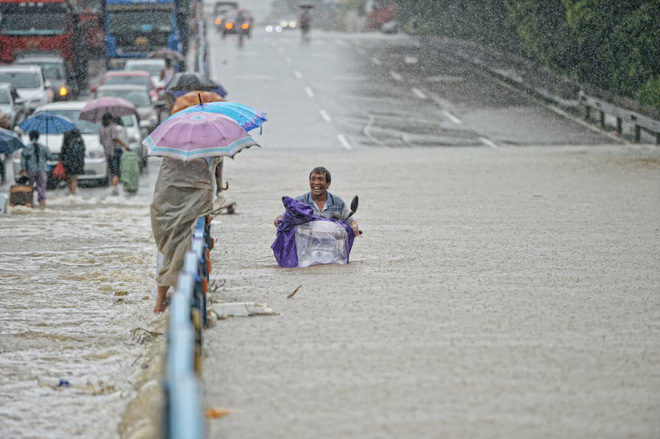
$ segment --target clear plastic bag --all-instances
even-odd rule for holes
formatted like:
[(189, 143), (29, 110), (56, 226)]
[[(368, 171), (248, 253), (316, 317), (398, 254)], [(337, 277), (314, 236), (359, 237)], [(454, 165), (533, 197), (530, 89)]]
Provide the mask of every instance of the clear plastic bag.
[(298, 260), (298, 266), (302, 268), (315, 265), (334, 264), (347, 264), (349, 255), (348, 244), (348, 234), (344, 227), (338, 223), (333, 221), (313, 221), (296, 226), (295, 237)]

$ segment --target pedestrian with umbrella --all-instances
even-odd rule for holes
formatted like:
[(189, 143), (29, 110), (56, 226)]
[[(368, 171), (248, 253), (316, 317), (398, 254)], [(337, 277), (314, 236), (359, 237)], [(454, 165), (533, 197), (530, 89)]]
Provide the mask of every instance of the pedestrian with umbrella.
[(99, 132), (100, 142), (104, 149), (108, 164), (108, 168), (111, 179), (112, 191), (112, 195), (118, 195), (118, 184), (120, 180), (121, 170), (121, 158), (124, 150), (130, 151), (129, 146), (121, 139), (121, 132), (122, 128), (116, 123), (116, 118), (135, 113), (136, 109), (135, 105), (123, 98), (109, 97), (102, 97), (91, 101), (82, 108), (80, 115), (80, 119), (95, 122), (102, 122)]
[[(39, 206), (44, 207), (46, 203), (46, 189), (48, 178), (48, 160), (58, 160), (50, 151), (48, 147), (48, 134), (62, 134), (76, 128), (75, 124), (69, 119), (53, 112), (48, 111), (44, 111), (36, 114), (20, 123), (19, 126), (22, 130), (29, 133), (30, 142), (23, 150), (21, 158), (21, 175), (29, 177), (29, 184), (37, 187)], [(39, 143), (40, 134), (46, 134), (46, 145)]]
[(40, 136), (38, 131), (32, 129), (29, 133), (30, 143), (24, 148), (21, 157), (21, 176), (28, 177), (30, 186), (36, 185), (38, 196), (38, 200), (40, 207), (45, 207), (46, 201), (47, 169), (47, 160), (56, 160), (56, 157), (50, 152), (46, 146), (38, 142)]
[(214, 195), (216, 170), (223, 157), (232, 157), (242, 150), (257, 144), (240, 125), (223, 115), (210, 113), (197, 112), (182, 115), (162, 123), (142, 142), (149, 149), (149, 154), (163, 157), (155, 186), (153, 201), (151, 205), (151, 223), (154, 236), (162, 261), (157, 271), (158, 293), (154, 313), (163, 312), (167, 306), (167, 292), (170, 287), (175, 287), (179, 273), (183, 267), (184, 256), (191, 243), (193, 224), (199, 216), (208, 216), (214, 212)]

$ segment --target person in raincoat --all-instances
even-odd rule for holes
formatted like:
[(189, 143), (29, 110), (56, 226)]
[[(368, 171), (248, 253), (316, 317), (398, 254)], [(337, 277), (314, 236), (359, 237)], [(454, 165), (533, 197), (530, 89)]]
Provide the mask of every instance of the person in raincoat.
[(84, 141), (79, 130), (76, 128), (65, 133), (63, 139), (63, 146), (59, 157), (62, 162), (66, 172), (67, 184), (70, 194), (75, 196), (77, 188), (78, 175), (84, 173), (84, 168), (85, 146)]
[(118, 185), (120, 178), (120, 163), (123, 150), (130, 150), (129, 146), (122, 139), (122, 127), (117, 124), (115, 118), (109, 113), (105, 113), (102, 119), (102, 125), (99, 130), (100, 143), (102, 144), (108, 163), (108, 167), (111, 178), (111, 184), (113, 188), (113, 195), (118, 195)]
[(158, 285), (158, 296), (153, 313), (163, 312), (168, 306), (167, 294), (170, 287), (176, 287), (177, 279), (183, 267), (185, 254), (190, 248), (192, 241), (192, 232), (196, 219), (201, 216), (208, 216), (214, 209), (215, 180), (217, 166), (221, 161), (221, 157), (213, 158), (194, 159), (187, 162), (166, 156), (162, 160), (158, 176), (155, 184), (153, 200), (151, 206), (151, 224), (158, 251), (163, 255), (156, 278)]
[(36, 185), (38, 196), (38, 202), (41, 207), (45, 207), (46, 201), (47, 169), (47, 160), (56, 160), (56, 157), (50, 152), (46, 146), (38, 142), (39, 133), (33, 129), (29, 134), (30, 143), (23, 149), (21, 157), (21, 176), (29, 176), (29, 184), (32, 186)]

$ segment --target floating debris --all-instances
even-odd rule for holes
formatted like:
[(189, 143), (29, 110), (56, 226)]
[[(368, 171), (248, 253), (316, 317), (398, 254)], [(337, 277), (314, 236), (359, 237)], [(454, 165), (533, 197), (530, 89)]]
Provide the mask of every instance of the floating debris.
[(267, 305), (265, 304), (250, 302), (238, 302), (234, 303), (222, 303), (213, 305), (212, 309), (218, 316), (221, 320), (228, 317), (268, 316), (279, 315), (281, 314), (273, 310)]
[(302, 286), (302, 284), (297, 287), (296, 287), (294, 291), (288, 295), (287, 296), (286, 298), (289, 299), (294, 297), (294, 296)]

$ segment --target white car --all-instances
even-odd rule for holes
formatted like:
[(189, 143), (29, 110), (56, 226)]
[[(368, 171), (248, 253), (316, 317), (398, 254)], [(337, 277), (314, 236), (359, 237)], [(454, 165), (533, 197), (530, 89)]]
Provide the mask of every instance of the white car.
[(146, 59), (132, 59), (125, 62), (124, 70), (131, 71), (147, 71), (151, 77), (154, 84), (158, 89), (163, 89), (165, 84), (160, 80), (160, 73), (165, 67), (165, 59), (148, 58)]
[[(73, 122), (80, 131), (85, 144), (86, 151), (84, 173), (78, 176), (79, 180), (95, 181), (101, 184), (106, 184), (108, 180), (108, 166), (104, 151), (99, 139), (99, 132), (100, 124), (79, 119), (80, 112), (87, 103), (86, 101), (69, 101), (48, 104), (38, 108), (35, 112), (35, 115), (43, 111), (49, 111), (68, 118)], [(61, 150), (63, 139), (63, 134), (41, 134), (38, 142), (46, 146), (54, 155), (58, 156)], [(20, 177), (22, 149), (14, 153), (12, 163), (15, 178)], [(49, 173), (57, 163), (56, 161), (48, 161)], [(23, 143), (28, 144), (29, 140), (27, 133), (23, 133)], [(129, 119), (133, 120), (136, 116), (128, 116)]]
[(40, 67), (29, 65), (23, 66), (15, 65), (5, 66), (0, 67), (0, 83), (11, 83), (17, 90), (19, 95), (23, 101), (27, 113), (29, 114), (38, 107), (46, 104), (52, 102), (54, 93), (50, 87), (50, 83), (46, 80)]
[(116, 97), (125, 99), (134, 104), (138, 114), (141, 126), (147, 130), (152, 131), (159, 123), (158, 113), (151, 100), (147, 88), (139, 85), (117, 84), (119, 85), (103, 85), (98, 87), (95, 93), (95, 98), (108, 97)]

